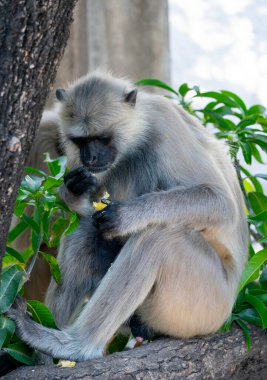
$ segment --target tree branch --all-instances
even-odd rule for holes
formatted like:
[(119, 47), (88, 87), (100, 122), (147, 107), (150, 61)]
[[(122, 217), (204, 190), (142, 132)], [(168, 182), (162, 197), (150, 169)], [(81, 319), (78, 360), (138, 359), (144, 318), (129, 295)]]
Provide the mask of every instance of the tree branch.
[(226, 334), (217, 334), (207, 337), (186, 340), (164, 339), (157, 340), (145, 346), (132, 350), (114, 354), (101, 359), (97, 359), (77, 364), (74, 368), (59, 368), (54, 365), (48, 366), (22, 367), (3, 377), (2, 380), (17, 379), (36, 379), (40, 380), (55, 379), (109, 379), (116, 380), (139, 379), (145, 380), (158, 379), (202, 379), (223, 379), (240, 380), (267, 379), (267, 343), (266, 332), (252, 326), (251, 331), (252, 348), (250, 352), (247, 351), (242, 332), (237, 327)]

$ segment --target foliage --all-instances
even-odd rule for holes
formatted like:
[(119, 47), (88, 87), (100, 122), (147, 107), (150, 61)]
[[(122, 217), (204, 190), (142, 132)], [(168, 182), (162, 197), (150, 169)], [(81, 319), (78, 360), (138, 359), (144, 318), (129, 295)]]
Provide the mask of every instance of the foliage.
[[(35, 360), (35, 353), (24, 344), (19, 338), (14, 335), (15, 327), (14, 322), (5, 317), (4, 313), (9, 309), (18, 294), (23, 294), (23, 287), (25, 283), (29, 278), (37, 258), (40, 254), (49, 265), (51, 274), (58, 284), (61, 280), (61, 276), (57, 261), (52, 255), (40, 251), (41, 243), (45, 242), (46, 246), (52, 248), (58, 245), (60, 238), (63, 234), (67, 235), (73, 232), (78, 225), (78, 219), (75, 213), (72, 213), (60, 199), (57, 193), (58, 189), (63, 183), (63, 179), (66, 168), (66, 159), (63, 157), (53, 160), (47, 155), (45, 160), (51, 174), (49, 175), (41, 171), (31, 168), (25, 168), (26, 175), (20, 187), (17, 198), (14, 213), (20, 222), (9, 232), (6, 252), (3, 258), (2, 267), (0, 295), (0, 327), (0, 347), (17, 361), (29, 365), (34, 364)], [(27, 309), (34, 320), (47, 327), (56, 328), (55, 322), (49, 309), (39, 301), (27, 301)], [(22, 252), (18, 252), (12, 247), (12, 243), (22, 234), (29, 229), (30, 232), (30, 244), (28, 248)]]
[[(219, 139), (223, 139), (229, 145), (229, 152), (237, 173), (240, 185), (244, 195), (245, 202), (251, 238), (251, 243), (249, 249), (249, 258), (240, 282), (239, 293), (231, 316), (221, 329), (228, 332), (233, 322), (237, 323), (243, 330), (248, 348), (250, 347), (249, 329), (247, 323), (253, 324), (263, 329), (267, 328), (267, 220), (267, 195), (263, 192), (262, 181), (267, 181), (267, 174), (252, 174), (250, 167), (254, 160), (263, 164), (263, 152), (267, 153), (267, 112), (266, 108), (258, 104), (248, 107), (240, 97), (233, 92), (222, 90), (217, 92), (213, 91), (203, 92), (196, 86), (190, 87), (185, 83), (175, 90), (159, 80), (151, 79), (145, 79), (135, 84), (141, 86), (154, 86), (166, 90), (169, 98), (180, 105), (200, 121), (205, 126), (211, 129)], [(253, 251), (255, 246), (262, 247), (257, 252)], [(202, 107), (195, 107), (200, 103)]]

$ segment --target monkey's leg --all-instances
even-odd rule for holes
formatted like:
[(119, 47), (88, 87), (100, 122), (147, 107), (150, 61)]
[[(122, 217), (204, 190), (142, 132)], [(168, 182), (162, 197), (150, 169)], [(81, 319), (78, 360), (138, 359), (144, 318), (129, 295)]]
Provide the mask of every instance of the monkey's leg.
[(156, 228), (130, 238), (125, 245), (111, 268), (105, 276), (89, 302), (73, 325), (60, 331), (46, 328), (34, 322), (17, 310), (12, 308), (8, 314), (16, 321), (18, 335), (31, 346), (54, 357), (76, 360), (84, 360), (101, 356), (107, 343), (121, 326), (143, 302), (148, 295), (160, 274), (162, 259), (162, 246), (159, 250), (161, 237)]
[(58, 326), (62, 327), (66, 325), (77, 306), (82, 302), (86, 295), (95, 285), (100, 279), (97, 275), (94, 264), (95, 246), (94, 247), (95, 235), (95, 230), (91, 223), (91, 218), (81, 218), (80, 225), (73, 235), (61, 238), (60, 248), (58, 256), (58, 261), (62, 277), (62, 281), (59, 285), (52, 279), (47, 292), (45, 302), (52, 312)]

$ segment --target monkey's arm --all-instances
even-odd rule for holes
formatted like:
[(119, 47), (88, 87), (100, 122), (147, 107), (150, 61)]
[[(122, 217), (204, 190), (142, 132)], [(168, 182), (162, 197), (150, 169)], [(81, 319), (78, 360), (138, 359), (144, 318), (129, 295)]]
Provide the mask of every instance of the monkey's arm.
[(71, 209), (79, 214), (80, 218), (80, 225), (73, 235), (69, 236), (65, 236), (61, 239), (58, 260), (62, 276), (62, 281), (59, 285), (52, 279), (46, 295), (46, 304), (51, 310), (56, 320), (58, 326), (62, 327), (68, 323), (70, 318), (77, 307), (84, 299), (87, 294), (95, 289), (103, 274), (100, 270), (106, 271), (111, 263), (115, 259), (109, 257), (101, 261), (102, 256), (106, 257), (105, 253), (111, 249), (107, 249), (104, 243), (99, 244), (95, 227), (93, 226), (91, 217), (93, 210), (91, 204), (91, 195), (96, 193), (99, 187), (95, 178), (85, 169), (82, 167), (71, 171), (65, 176), (64, 180), (65, 184), (60, 188), (60, 196)]
[(131, 234), (140, 230), (144, 229), (149, 225), (181, 223), (192, 227), (197, 230), (229, 224), (233, 225), (237, 218), (237, 209), (232, 195), (220, 187), (204, 184), (196, 186), (190, 187), (181, 186), (167, 191), (149, 193), (125, 202), (119, 202), (110, 205), (102, 211), (95, 213), (93, 217), (98, 225), (99, 231), (108, 237)]

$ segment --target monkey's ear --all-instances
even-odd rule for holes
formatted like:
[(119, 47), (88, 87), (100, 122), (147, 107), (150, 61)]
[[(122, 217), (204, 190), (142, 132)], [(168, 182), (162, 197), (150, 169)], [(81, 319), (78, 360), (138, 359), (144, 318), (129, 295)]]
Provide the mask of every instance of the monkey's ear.
[(133, 90), (125, 94), (125, 98), (124, 98), (126, 102), (128, 102), (131, 106), (135, 106), (136, 102), (137, 94), (137, 89), (133, 89)]
[(65, 100), (66, 98), (66, 90), (62, 89), (57, 89), (55, 93), (56, 95), (57, 100), (61, 101), (61, 102)]

